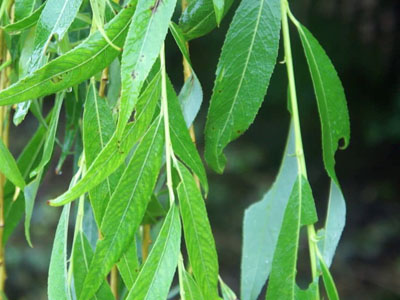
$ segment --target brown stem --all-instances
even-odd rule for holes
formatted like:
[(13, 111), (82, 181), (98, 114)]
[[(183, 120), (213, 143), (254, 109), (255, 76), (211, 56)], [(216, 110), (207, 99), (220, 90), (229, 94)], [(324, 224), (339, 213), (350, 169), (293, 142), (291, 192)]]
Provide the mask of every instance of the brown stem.
[(151, 226), (150, 224), (147, 224), (143, 225), (143, 233), (142, 252), (142, 263), (144, 263), (147, 258), (149, 254), (149, 252), (150, 244), (152, 243), (151, 236)]
[(108, 81), (108, 77), (109, 69), (107, 68), (105, 68), (102, 73), (99, 89), (99, 96), (103, 98), (105, 95), (105, 89)]

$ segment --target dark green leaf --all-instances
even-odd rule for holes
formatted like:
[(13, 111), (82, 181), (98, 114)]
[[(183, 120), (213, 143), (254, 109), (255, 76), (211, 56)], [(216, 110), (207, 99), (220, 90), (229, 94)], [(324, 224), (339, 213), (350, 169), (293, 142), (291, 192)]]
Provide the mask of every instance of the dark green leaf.
[(181, 240), (181, 227), (178, 210), (176, 206), (172, 205), (154, 245), (147, 259), (126, 299), (129, 300), (156, 299), (166, 299), (177, 266)]
[(243, 224), (243, 245), (241, 267), (241, 300), (247, 300), (257, 299), (270, 273), (272, 262), (286, 206), (288, 200), (297, 175), (297, 161), (294, 155), (295, 151), (295, 145), (294, 132), (291, 126), (279, 173), (272, 187), (264, 196), (262, 200), (250, 206), (245, 212)]
[(4, 144), (1, 138), (0, 139), (0, 172), (15, 185), (21, 188), (22, 190), (25, 186), (25, 182), (14, 158), (7, 148)]
[(51, 255), (49, 271), (48, 282), (48, 300), (70, 300), (71, 298), (70, 292), (67, 283), (67, 246), (68, 228), (68, 224), (70, 209), (70, 204), (67, 204), (63, 209), (62, 213), (60, 217), (56, 232)]
[[(179, 26), (181, 27), (186, 40), (190, 40), (205, 35), (211, 31), (217, 26), (216, 17), (215, 13), (214, 8), (213, 0), (190, 0), (188, 6), (182, 14), (179, 21)], [(225, 16), (233, 2), (233, 0), (225, 0), (224, 3), (224, 14)]]
[(280, 0), (259, 0), (257, 1), (242, 1), (236, 12), (227, 34), (217, 68), (216, 77), (206, 125), (205, 148), (205, 157), (207, 162), (215, 171), (222, 173), (226, 163), (226, 159), (223, 152), (228, 143), (237, 138), (246, 131), (253, 121), (264, 98), (276, 61), (279, 44), (280, 22)]
[(24, 190), (25, 206), (25, 217), (24, 226), (25, 236), (28, 243), (30, 247), (33, 247), (31, 240), (30, 233), (30, 224), (34, 206), (34, 204), (40, 183), (42, 179), (43, 175), (43, 170), (41, 170), (35, 179), (28, 184), (25, 188)]
[[(116, 50), (106, 42), (99, 32), (96, 32), (74, 49), (59, 57), (50, 62), (30, 75), (22, 79), (5, 90), (0, 92), (0, 105), (7, 105), (22, 102), (30, 99), (34, 99), (51, 94), (75, 85), (89, 78), (109, 65), (120, 52)], [(115, 45), (121, 46), (125, 38), (130, 19), (135, 9), (135, 5), (129, 5), (105, 27), (106, 34)]]
[[(45, 3), (43, 3), (40, 7), (35, 10), (32, 14), (28, 15), (23, 18), (19, 18), (19, 21), (16, 22), (8, 25), (4, 27), (4, 31), (5, 31), (10, 34), (17, 33), (18, 33), (29, 28), (30, 28), (36, 24), (38, 20), (45, 5)], [(35, 2), (31, 0), (28, 0), (24, 2), (28, 2), (33, 3)]]
[(190, 262), (194, 276), (202, 291), (202, 293), (206, 299), (216, 299), (218, 292), (218, 259), (214, 240), (208, 218), (204, 201), (194, 179), (192, 174), (188, 171), (184, 165), (178, 162), (178, 171), (181, 181), (177, 189), (186, 245)]
[(14, 12), (16, 21), (17, 20), (20, 20), (30, 15), (35, 5), (36, 0), (16, 0), (15, 3), (15, 12)]
[(330, 177), (339, 185), (335, 171), (335, 153), (339, 146), (339, 141), (343, 139), (343, 144), (340, 148), (346, 148), (349, 142), (350, 136), (350, 129), (349, 116), (344, 91), (340, 80), (333, 65), (323, 49), (318, 42), (304, 26), (298, 24), (298, 29), (309, 67), (317, 100), (319, 113), (321, 122), (323, 157), (326, 170)]
[(150, 128), (137, 148), (123, 174), (107, 206), (101, 226), (100, 231), (103, 237), (97, 244), (95, 253), (79, 299), (84, 300), (90, 299), (98, 289), (102, 281), (111, 269), (113, 265), (117, 262), (133, 240), (134, 235), (142, 220), (153, 190), (161, 167), (161, 163), (164, 140), (164, 133), (162, 124), (162, 118), (158, 117)]
[(122, 134), (123, 130), (131, 115), (136, 104), (143, 84), (158, 56), (168, 30), (168, 26), (176, 4), (176, 0), (139, 0), (124, 46), (124, 50), (121, 63), (121, 78), (122, 82), (120, 104), (119, 116), (117, 128), (118, 136)]

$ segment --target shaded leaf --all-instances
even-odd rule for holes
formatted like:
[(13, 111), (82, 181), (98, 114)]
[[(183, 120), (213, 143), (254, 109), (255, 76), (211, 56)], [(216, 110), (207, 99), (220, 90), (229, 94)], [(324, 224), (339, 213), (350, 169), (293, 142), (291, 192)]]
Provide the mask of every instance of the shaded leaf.
[(319, 264), (322, 271), (322, 275), (325, 288), (326, 292), (328, 296), (329, 300), (339, 300), (339, 297), (337, 289), (332, 276), (327, 265), (325, 263), (321, 256), (319, 256)]
[(295, 142), (293, 126), (291, 125), (286, 146), (278, 175), (274, 183), (268, 192), (264, 196), (262, 200), (253, 204), (245, 211), (243, 225), (243, 243), (241, 267), (241, 300), (247, 300), (257, 299), (269, 275), (276, 246), (286, 206), (288, 200), (298, 172), (296, 156), (294, 156), (295, 150)]
[[(111, 47), (105, 40), (100, 33), (96, 32), (74, 49), (59, 57), (53, 60), (41, 68), (12, 85), (8, 88), (0, 92), (0, 105), (7, 105), (22, 102), (30, 99), (34, 99), (48, 95), (75, 85), (89, 78), (109, 65), (120, 52)], [(130, 19), (135, 9), (135, 5), (127, 5), (105, 28), (107, 35), (114, 44), (121, 46), (125, 38)]]
[(122, 81), (120, 104), (119, 116), (117, 128), (118, 136), (121, 136), (124, 128), (130, 117), (137, 102), (143, 84), (158, 56), (168, 30), (168, 26), (176, 4), (176, 0), (139, 0), (124, 46), (121, 63), (121, 83)]
[(15, 19), (18, 20), (22, 19), (30, 15), (35, 5), (35, 2), (37, 1), (27, 0), (16, 0), (15, 3), (15, 9), (14, 13), (15, 15)]
[(238, 298), (236, 295), (226, 283), (219, 277), (219, 279), (222, 295), (224, 300), (238, 300)]
[(177, 168), (181, 181), (177, 188), (186, 246), (188, 253), (189, 259), (193, 272), (195, 278), (203, 294), (206, 299), (215, 299), (218, 294), (218, 259), (215, 244), (204, 201), (194, 179), (192, 174), (188, 171), (184, 165), (178, 162)]
[(134, 235), (142, 220), (153, 190), (161, 167), (161, 163), (164, 140), (162, 118), (158, 117), (154, 122), (135, 151), (118, 184), (108, 204), (100, 229), (103, 238), (97, 244), (95, 253), (79, 299), (83, 300), (90, 299), (98, 289), (102, 281), (111, 269), (113, 265), (117, 262), (133, 240)]
[(330, 177), (339, 185), (335, 171), (335, 153), (339, 146), (339, 142), (342, 138), (344, 142), (341, 148), (346, 148), (350, 139), (350, 129), (349, 116), (344, 91), (340, 80), (333, 65), (323, 49), (318, 42), (304, 26), (297, 24), (300, 36), (310, 70), (316, 96), (321, 123), (322, 135), (323, 158), (326, 170)]
[(253, 121), (264, 98), (276, 61), (279, 45), (280, 23), (280, 0), (259, 0), (257, 1), (242, 1), (236, 12), (227, 34), (217, 68), (216, 77), (208, 114), (205, 132), (205, 157), (208, 164), (218, 173), (222, 173), (226, 163), (226, 159), (223, 152), (228, 143), (234, 140), (246, 131)]
[(154, 245), (147, 259), (126, 299), (128, 300), (155, 299), (166, 299), (177, 266), (181, 240), (181, 227), (178, 210), (176, 206), (172, 205), (166, 217), (160, 232)]
[(136, 238), (134, 237), (129, 246), (127, 250), (122, 256), (120, 260), (117, 265), (121, 276), (128, 290), (131, 289), (139, 273), (139, 267), (140, 269), (137, 253)]
[[(18, 21), (10, 24), (4, 27), (4, 31), (5, 31), (10, 34), (15, 34), (32, 27), (36, 24), (45, 6), (44, 2), (42, 5), (30, 14), (22, 18), (17, 18), (20, 20)], [(31, 0), (27, 0), (24, 2), (30, 2), (31, 4), (35, 2)], [(17, 14), (17, 5), (16, 7), (16, 16)]]
[(3, 142), (1, 138), (0, 139), (0, 172), (15, 185), (21, 188), (22, 190), (25, 186), (25, 182), (14, 158)]

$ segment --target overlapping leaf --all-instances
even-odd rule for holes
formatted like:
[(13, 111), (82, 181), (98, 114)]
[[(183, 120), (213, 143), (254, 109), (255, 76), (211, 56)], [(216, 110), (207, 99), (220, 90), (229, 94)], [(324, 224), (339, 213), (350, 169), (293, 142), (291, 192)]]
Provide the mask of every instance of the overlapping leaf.
[[(12, 23), (4, 27), (4, 31), (5, 31), (10, 34), (14, 33), (18, 33), (29, 28), (33, 27), (37, 22), (45, 6), (44, 2), (42, 5), (30, 14), (22, 18), (18, 21), (14, 23)], [(34, 1), (28, 0), (28, 2), (33, 3), (34, 3)]]
[(252, 123), (264, 98), (276, 61), (279, 43), (280, 23), (280, 0), (259, 0), (257, 1), (242, 1), (236, 12), (227, 34), (217, 68), (216, 77), (205, 129), (205, 157), (207, 162), (215, 171), (222, 173), (226, 163), (223, 151), (227, 144), (241, 135)]
[(0, 172), (15, 185), (21, 188), (22, 190), (25, 186), (25, 182), (14, 158), (7, 148), (2, 139), (0, 137)]

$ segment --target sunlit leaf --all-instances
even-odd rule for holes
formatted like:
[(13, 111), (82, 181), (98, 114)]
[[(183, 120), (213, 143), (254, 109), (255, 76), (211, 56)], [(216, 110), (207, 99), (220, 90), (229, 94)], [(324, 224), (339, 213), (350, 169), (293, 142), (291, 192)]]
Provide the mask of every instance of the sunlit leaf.
[[(38, 20), (45, 5), (45, 3), (42, 4), (42, 5), (30, 14), (22, 18), (18, 18), (19, 20), (4, 27), (4, 31), (5, 31), (10, 34), (17, 33), (18, 33), (29, 28), (30, 28), (36, 24)], [(30, 2), (31, 4), (35, 2), (31, 0), (27, 0), (24, 2)], [(17, 15), (17, 11), (16, 9), (16, 13)]]
[(139, 273), (139, 263), (137, 253), (136, 239), (135, 236), (127, 250), (121, 257), (120, 261), (118, 263), (118, 269), (123, 280), (128, 290), (131, 289)]
[(182, 300), (204, 300), (204, 298), (199, 287), (191, 274), (190, 274), (186, 271), (184, 266), (183, 261), (182, 255), (180, 255), (178, 262), (179, 281), (180, 287), (180, 295), (182, 298)]

